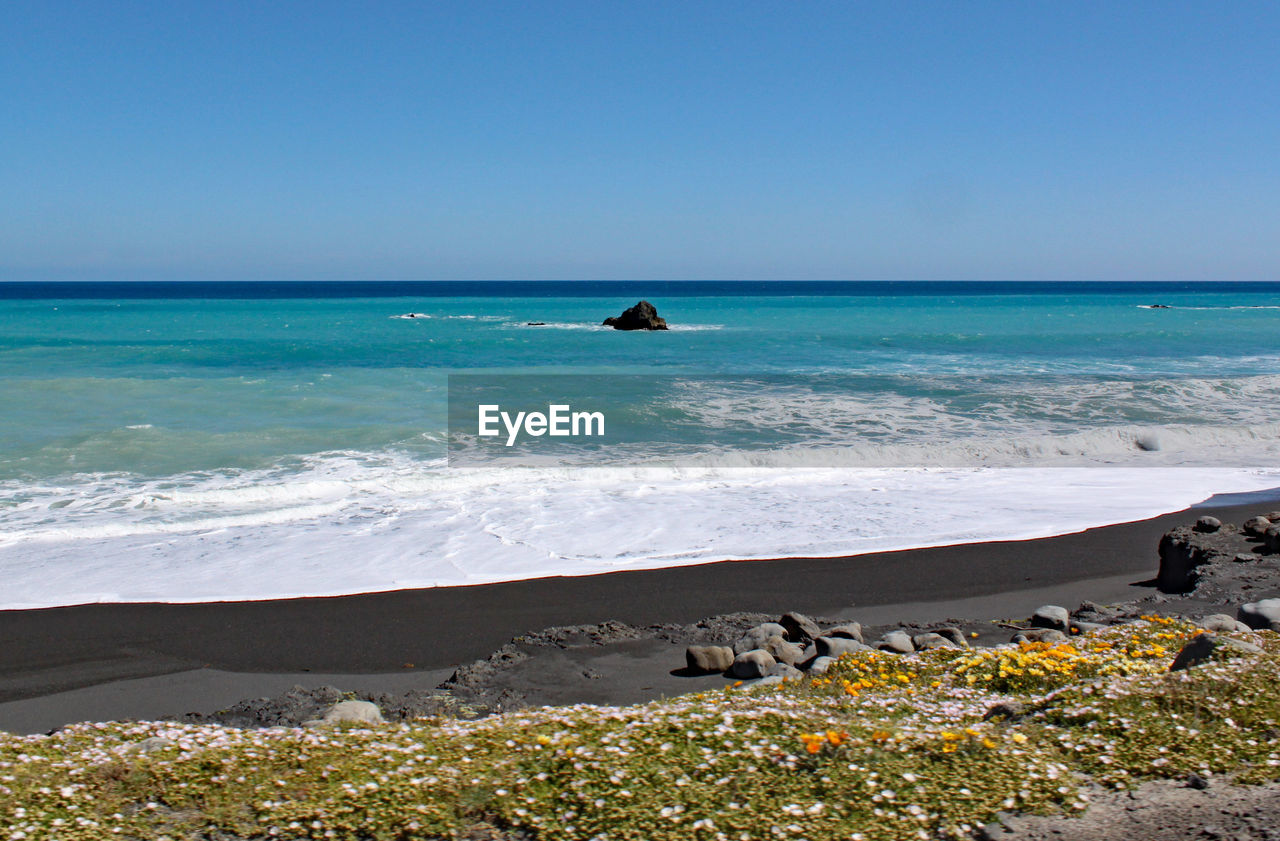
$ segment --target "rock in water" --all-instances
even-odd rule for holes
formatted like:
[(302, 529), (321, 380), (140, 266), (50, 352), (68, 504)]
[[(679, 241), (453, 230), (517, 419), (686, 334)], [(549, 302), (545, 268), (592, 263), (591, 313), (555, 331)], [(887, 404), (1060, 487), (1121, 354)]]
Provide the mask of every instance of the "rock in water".
[(669, 330), (668, 326), (665, 320), (657, 315), (656, 308), (648, 302), (642, 300), (632, 307), (625, 310), (620, 316), (606, 318), (603, 322), (603, 326), (610, 326), (618, 330)]

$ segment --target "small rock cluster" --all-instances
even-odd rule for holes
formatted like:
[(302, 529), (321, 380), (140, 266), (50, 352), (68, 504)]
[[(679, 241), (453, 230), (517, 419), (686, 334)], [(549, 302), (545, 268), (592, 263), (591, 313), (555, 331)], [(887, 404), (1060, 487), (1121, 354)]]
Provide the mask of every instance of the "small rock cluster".
[(722, 674), (739, 679), (774, 683), (808, 674), (823, 674), (836, 658), (844, 654), (873, 649), (897, 653), (906, 653), (937, 648), (968, 648), (968, 642), (958, 628), (946, 626), (912, 635), (902, 630), (889, 631), (870, 644), (865, 641), (862, 624), (850, 622), (823, 629), (815, 620), (801, 613), (789, 611), (776, 622), (765, 622), (750, 628), (731, 644), (689, 646), (686, 650), (686, 672), (692, 674)]

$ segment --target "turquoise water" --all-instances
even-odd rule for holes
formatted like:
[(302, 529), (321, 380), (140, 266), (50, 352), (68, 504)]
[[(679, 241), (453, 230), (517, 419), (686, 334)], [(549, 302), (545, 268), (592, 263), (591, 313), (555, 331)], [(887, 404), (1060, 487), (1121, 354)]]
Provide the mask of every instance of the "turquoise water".
[[(1280, 284), (1010, 285), (635, 285), (297, 285), (275, 290), (249, 286), (0, 286), (0, 569), (17, 582), (10, 606), (117, 598), (239, 598), (476, 581), (730, 557), (849, 551), (903, 544), (894, 524), (923, 510), (971, 518), (955, 539), (1009, 535), (1031, 471), (1107, 467), (1107, 480), (1036, 481), (1049, 530), (1193, 502), (1195, 495), (1276, 483), (1257, 471), (1280, 462)], [(747, 473), (673, 476), (460, 473), (445, 466), (447, 377), (457, 373), (637, 375), (617, 399), (669, 449), (697, 451), (708, 428), (725, 430), (720, 451), (751, 451)], [(674, 329), (664, 333), (622, 333), (598, 325), (642, 296), (652, 301)], [(575, 518), (606, 534), (645, 516), (656, 524), (631, 546), (580, 545)], [(322, 541), (368, 556), (357, 572), (307, 571), (294, 558), (325, 558)], [(279, 564), (280, 579), (268, 587), (233, 572), (248, 547)], [(872, 513), (858, 530), (832, 528), (827, 506), (853, 501)], [(1136, 467), (1198, 471), (1182, 485), (1155, 488), (1132, 472)], [(118, 580), (149, 551), (153, 589), (121, 593)], [(963, 495), (930, 484), (941, 467), (965, 471)], [(806, 468), (842, 464), (848, 472), (786, 477), (776, 466)], [(675, 527), (675, 512), (698, 510), (703, 529)], [(289, 559), (266, 551), (288, 546)]]
[[(834, 387), (869, 403), (937, 401), (951, 416), (945, 430), (975, 422), (989, 431), (1030, 431), (1039, 418), (1043, 431), (1064, 432), (1074, 425), (1264, 423), (1280, 354), (1280, 308), (1280, 290), (1270, 285), (1246, 292), (1152, 291), (1124, 294), (676, 297), (655, 302), (675, 329), (668, 333), (618, 333), (597, 324), (635, 301), (619, 296), (544, 298), (459, 297), (89, 300), (0, 300), (0, 464), (0, 479), (43, 478), (83, 472), (122, 471), (154, 476), (229, 467), (265, 468), (286, 457), (338, 450), (396, 450), (427, 458), (443, 454), (446, 375), (457, 372), (827, 374), (843, 378)], [(1098, 391), (1092, 402), (1069, 399), (1080, 386)], [(410, 311), (429, 318), (393, 318)], [(1155, 301), (1172, 309), (1142, 309)]]

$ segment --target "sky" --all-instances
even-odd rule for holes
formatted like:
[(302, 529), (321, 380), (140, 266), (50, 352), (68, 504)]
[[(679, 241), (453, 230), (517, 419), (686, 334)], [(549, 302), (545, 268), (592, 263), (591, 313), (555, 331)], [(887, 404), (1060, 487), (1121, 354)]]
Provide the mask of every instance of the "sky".
[(483, 2), (182, 2), (10, 0), (0, 7), (0, 280), (545, 279), (1174, 279), (1280, 280), (1280, 7), (1275, 2), (710, 2)]

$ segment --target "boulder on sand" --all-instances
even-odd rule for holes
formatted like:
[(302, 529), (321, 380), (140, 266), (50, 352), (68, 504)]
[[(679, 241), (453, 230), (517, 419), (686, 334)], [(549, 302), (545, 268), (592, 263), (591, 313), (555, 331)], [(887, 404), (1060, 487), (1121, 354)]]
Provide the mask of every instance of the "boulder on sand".
[(779, 636), (771, 636), (761, 648), (773, 656), (778, 662), (793, 666), (803, 661), (803, 649), (799, 645), (787, 641)]
[(877, 641), (876, 646), (879, 650), (906, 654), (914, 652), (915, 648), (911, 638), (905, 631), (895, 630), (885, 634)]
[(691, 646), (686, 649), (686, 659), (688, 671), (706, 674), (722, 673), (731, 667), (734, 661), (734, 651), (728, 646)]
[(803, 642), (815, 639), (822, 635), (821, 629), (812, 619), (803, 614), (795, 612), (788, 612), (782, 616), (779, 623), (787, 630), (787, 639), (794, 642)]
[(865, 642), (863, 631), (861, 624), (857, 622), (849, 622), (832, 628), (825, 632), (824, 636), (838, 638), (846, 638), (855, 640), (859, 642)]
[(742, 679), (749, 679), (768, 676), (777, 663), (774, 657), (764, 650), (753, 650), (737, 655), (731, 667), (731, 676)]
[(657, 315), (656, 309), (651, 303), (642, 300), (632, 307), (625, 310), (620, 316), (607, 318), (601, 323), (605, 326), (610, 326), (617, 330), (669, 330), (668, 326), (665, 320)]
[(1178, 671), (1193, 667), (1211, 659), (1216, 651), (1226, 649), (1242, 654), (1259, 654), (1263, 651), (1260, 647), (1244, 642), (1228, 638), (1220, 638), (1207, 633), (1196, 636), (1181, 649), (1170, 667), (1170, 671)]
[(1070, 613), (1066, 608), (1054, 605), (1044, 605), (1037, 609), (1031, 618), (1031, 626), (1038, 628), (1051, 629), (1066, 632), (1070, 629)]

